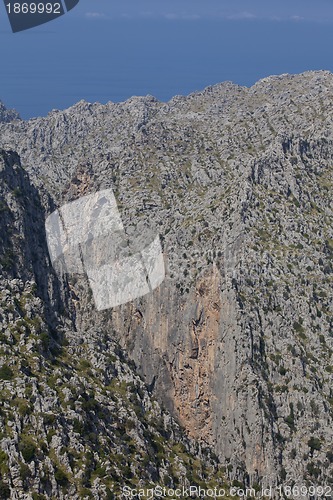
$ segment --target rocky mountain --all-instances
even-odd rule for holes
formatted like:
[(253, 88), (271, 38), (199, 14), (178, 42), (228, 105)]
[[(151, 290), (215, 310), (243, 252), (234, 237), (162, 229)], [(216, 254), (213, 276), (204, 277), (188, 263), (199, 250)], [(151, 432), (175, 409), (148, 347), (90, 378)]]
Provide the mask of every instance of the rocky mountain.
[[(333, 349), (332, 282), (333, 233), (331, 204), (333, 140), (333, 75), (325, 71), (265, 78), (249, 89), (226, 82), (185, 97), (179, 96), (164, 104), (151, 97), (134, 97), (123, 103), (93, 104), (82, 102), (65, 111), (53, 111), (46, 117), (23, 121), (15, 118), (0, 124), (0, 146), (9, 152), (2, 154), (1, 207), (1, 240), (2, 293), (7, 302), (2, 307), (4, 369), (10, 380), (3, 380), (5, 421), (11, 408), (11, 434), (2, 437), (4, 489), (33, 491), (57, 497), (82, 494), (104, 498), (110, 485), (103, 477), (115, 477), (124, 468), (110, 451), (112, 442), (118, 457), (128, 457), (128, 435), (134, 442), (130, 481), (139, 476), (140, 451), (148, 472), (142, 483), (172, 477), (170, 453), (178, 440), (192, 457), (178, 453), (176, 461), (190, 482), (190, 464), (197, 464), (196, 477), (218, 481), (224, 470), (226, 480), (252, 487), (307, 485), (332, 487), (333, 470), (332, 407)], [(112, 187), (128, 238), (148, 232), (160, 235), (167, 271), (163, 284), (147, 296), (109, 310), (96, 311), (86, 276), (57, 274), (50, 265), (45, 241), (44, 220), (54, 209), (87, 194)], [(31, 429), (39, 429), (33, 455), (26, 462), (19, 443), (31, 440)], [(31, 482), (13, 482), (20, 464), (29, 466)], [(154, 462), (154, 432), (161, 438), (161, 465)], [(118, 421), (121, 405), (125, 421), (135, 420), (133, 433)], [(195, 447), (211, 450), (220, 462), (219, 467)], [(16, 385), (22, 360), (28, 372), (20, 376), (20, 391)], [(172, 427), (160, 429), (155, 420), (163, 417)], [(159, 410), (154, 422), (145, 422), (153, 407)], [(39, 413), (54, 415), (54, 422), (46, 425)], [(18, 399), (31, 409), (22, 417)], [(89, 447), (92, 455), (85, 466), (83, 456)], [(86, 470), (90, 472), (88, 483), (79, 484)], [(105, 476), (94, 473), (99, 466), (105, 469)], [(90, 427), (87, 434), (80, 424), (87, 421)], [(67, 479), (57, 481), (57, 471)], [(150, 436), (143, 435), (143, 428), (150, 429)], [(38, 425), (46, 427), (44, 438)], [(36, 389), (23, 394), (30, 385)], [(55, 431), (50, 440), (46, 434)]]
[(172, 488), (204, 483), (224, 487), (223, 474), (213, 453), (188, 439), (178, 424), (158, 403), (136, 370), (135, 365), (121, 348), (113, 331), (100, 325), (85, 330), (76, 327), (73, 295), (67, 283), (60, 283), (49, 262), (44, 228), (45, 206), (52, 207), (52, 201), (47, 197), (42, 200), (23, 168), (16, 153), (0, 151), (0, 232), (1, 236), (0, 329), (1, 352), (0, 383), (1, 402), (0, 411), (1, 432), (0, 467), (0, 498), (30, 499), (61, 498), (86, 499), (91, 498), (102, 499), (119, 497), (123, 487), (137, 488), (157, 484)]
[(10, 122), (14, 120), (19, 120), (20, 118), (18, 113), (14, 110), (8, 110), (0, 100), (0, 123), (3, 122), (3, 123)]

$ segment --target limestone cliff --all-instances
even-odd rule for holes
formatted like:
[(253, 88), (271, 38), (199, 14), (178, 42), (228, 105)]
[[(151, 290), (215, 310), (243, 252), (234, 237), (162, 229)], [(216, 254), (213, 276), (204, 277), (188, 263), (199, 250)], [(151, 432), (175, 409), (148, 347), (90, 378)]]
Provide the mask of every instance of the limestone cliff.
[(94, 308), (86, 278), (75, 276), (62, 278), (63, 296), (70, 292), (65, 309), (71, 312), (75, 329), (88, 337), (93, 326), (117, 338), (158, 400), (164, 404), (192, 438), (214, 450), (231, 479), (251, 484), (331, 484), (333, 467), (332, 432), (333, 374), (332, 271), (333, 234), (331, 210), (333, 138), (333, 75), (327, 72), (310, 72), (300, 75), (265, 78), (249, 89), (228, 83), (210, 87), (201, 92), (162, 103), (151, 97), (133, 98), (124, 103), (103, 105), (81, 102), (66, 111), (54, 111), (45, 118), (0, 124), (1, 142), (19, 153), (23, 164), (41, 195), (45, 211), (88, 193), (111, 187), (116, 195), (128, 236), (147, 229), (161, 236), (167, 269), (166, 280), (151, 295), (99, 314)]
[[(121, 496), (123, 486), (135, 489), (157, 485), (173, 488), (186, 487), (203, 482), (208, 485), (224, 487), (223, 475), (214, 456), (207, 450), (190, 441), (168, 412), (162, 409), (137, 373), (134, 365), (118, 344), (113, 331), (100, 325), (83, 330), (75, 326), (75, 297), (72, 284), (59, 281), (49, 262), (44, 228), (45, 212), (40, 197), (20, 163), (16, 153), (0, 151), (0, 232), (1, 236), (0, 257), (1, 276), (0, 289), (0, 498), (27, 499), (111, 499)], [(47, 207), (49, 200), (45, 197), (44, 202)]]

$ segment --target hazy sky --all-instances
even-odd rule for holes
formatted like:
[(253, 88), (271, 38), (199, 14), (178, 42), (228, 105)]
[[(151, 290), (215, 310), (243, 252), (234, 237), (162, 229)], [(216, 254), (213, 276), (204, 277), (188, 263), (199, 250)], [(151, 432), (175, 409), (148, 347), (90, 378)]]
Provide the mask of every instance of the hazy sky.
[(291, 73), (323, 69), (333, 71), (333, 0), (125, 0), (80, 0), (80, 4), (69, 13), (56, 20), (36, 28), (15, 34), (11, 32), (4, 5), (0, 3), (0, 98), (7, 106), (16, 108), (24, 118), (45, 114), (54, 108), (63, 109), (82, 99), (92, 102), (122, 101), (133, 95), (151, 94), (164, 101), (177, 94), (186, 94), (225, 80), (230, 80), (241, 85), (252, 85), (259, 79), (272, 74)]
[(110, 0), (81, 0), (77, 13), (84, 14), (91, 17), (137, 17), (162, 17), (170, 19), (186, 19), (209, 18), (240, 19), (285, 20), (289, 19), (298, 20), (306, 20), (328, 22), (333, 22), (333, 0), (327, 0), (201, 0), (122, 0), (117, 2)]

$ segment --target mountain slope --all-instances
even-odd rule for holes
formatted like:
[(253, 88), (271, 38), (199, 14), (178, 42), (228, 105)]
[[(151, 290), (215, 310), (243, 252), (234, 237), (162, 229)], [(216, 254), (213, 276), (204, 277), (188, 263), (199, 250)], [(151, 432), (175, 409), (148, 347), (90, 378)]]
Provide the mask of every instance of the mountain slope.
[[(66, 306), (71, 312), (76, 329), (89, 337), (92, 327), (112, 333), (136, 364), (145, 381), (192, 438), (213, 449), (227, 469), (230, 479), (265, 485), (288, 484), (329, 484), (332, 480), (332, 248), (333, 235), (331, 202), (333, 139), (331, 103), (333, 99), (333, 75), (327, 72), (311, 72), (301, 75), (286, 75), (264, 79), (249, 89), (226, 83), (207, 88), (203, 92), (161, 103), (151, 97), (133, 98), (124, 103), (101, 105), (81, 102), (68, 110), (52, 112), (46, 118), (0, 125), (2, 142), (18, 152), (40, 193), (47, 192), (53, 202), (43, 202), (47, 214), (64, 203), (100, 189), (113, 188), (128, 236), (147, 231), (161, 235), (168, 275), (162, 285), (150, 295), (111, 310), (98, 313), (93, 306), (87, 280), (78, 276), (69, 277), (70, 292)], [(67, 277), (59, 278), (67, 291)]]
[(113, 498), (121, 493), (123, 487), (137, 488), (158, 485), (173, 488), (202, 483), (223, 487), (223, 474), (218, 468), (216, 458), (189, 441), (173, 419), (152, 397), (144, 383), (136, 373), (134, 364), (126, 356), (108, 329), (100, 327), (85, 332), (75, 328), (73, 308), (68, 305), (68, 293), (59, 282), (48, 261), (44, 228), (44, 212), (38, 194), (22, 167), (16, 154), (0, 151), (0, 181), (1, 232), (0, 264), (1, 268), (0, 295), (0, 342), (1, 348), (0, 385), (1, 402), (0, 411), (1, 434), (0, 439), (0, 498), (97, 498)]

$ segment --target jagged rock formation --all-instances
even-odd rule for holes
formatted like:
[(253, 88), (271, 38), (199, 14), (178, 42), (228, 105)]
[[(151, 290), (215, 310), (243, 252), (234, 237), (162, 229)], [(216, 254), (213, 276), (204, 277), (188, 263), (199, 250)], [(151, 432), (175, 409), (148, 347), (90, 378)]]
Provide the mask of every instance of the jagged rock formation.
[(8, 110), (0, 100), (0, 122), (7, 123), (15, 120), (19, 120), (20, 118), (18, 113), (14, 110)]
[(157, 484), (172, 488), (203, 482), (216, 486), (223, 486), (223, 475), (217, 466), (216, 457), (188, 440), (175, 421), (152, 397), (145, 384), (135, 371), (135, 367), (117, 343), (113, 332), (102, 327), (90, 328), (89, 332), (75, 328), (73, 317), (75, 310), (68, 303), (67, 285), (59, 282), (49, 263), (44, 230), (44, 210), (37, 192), (20, 164), (17, 154), (0, 151), (0, 232), (1, 236), (0, 327), (1, 360), (0, 369), (0, 444), (0, 498), (26, 499), (67, 498), (80, 499), (87, 498), (104, 499), (119, 496), (124, 485), (136, 488)]
[(162, 237), (168, 274), (163, 284), (150, 295), (132, 303), (99, 313), (94, 310), (87, 281), (80, 277), (63, 278), (63, 297), (70, 290), (65, 309), (70, 310), (76, 329), (89, 338), (93, 327), (113, 334), (136, 364), (139, 372), (159, 400), (163, 402), (192, 438), (211, 447), (225, 466), (231, 479), (266, 485), (303, 483), (328, 484), (332, 481), (332, 382), (333, 372), (332, 271), (333, 237), (331, 199), (332, 181), (333, 127), (331, 107), (333, 96), (333, 75), (327, 72), (311, 72), (301, 75), (266, 78), (249, 89), (226, 83), (208, 88), (202, 92), (162, 103), (151, 97), (133, 98), (124, 103), (103, 105), (81, 102), (66, 111), (53, 111), (46, 118), (0, 124), (1, 143), (18, 152), (39, 193), (47, 214), (56, 206), (102, 188), (113, 187), (128, 235), (149, 228)]

